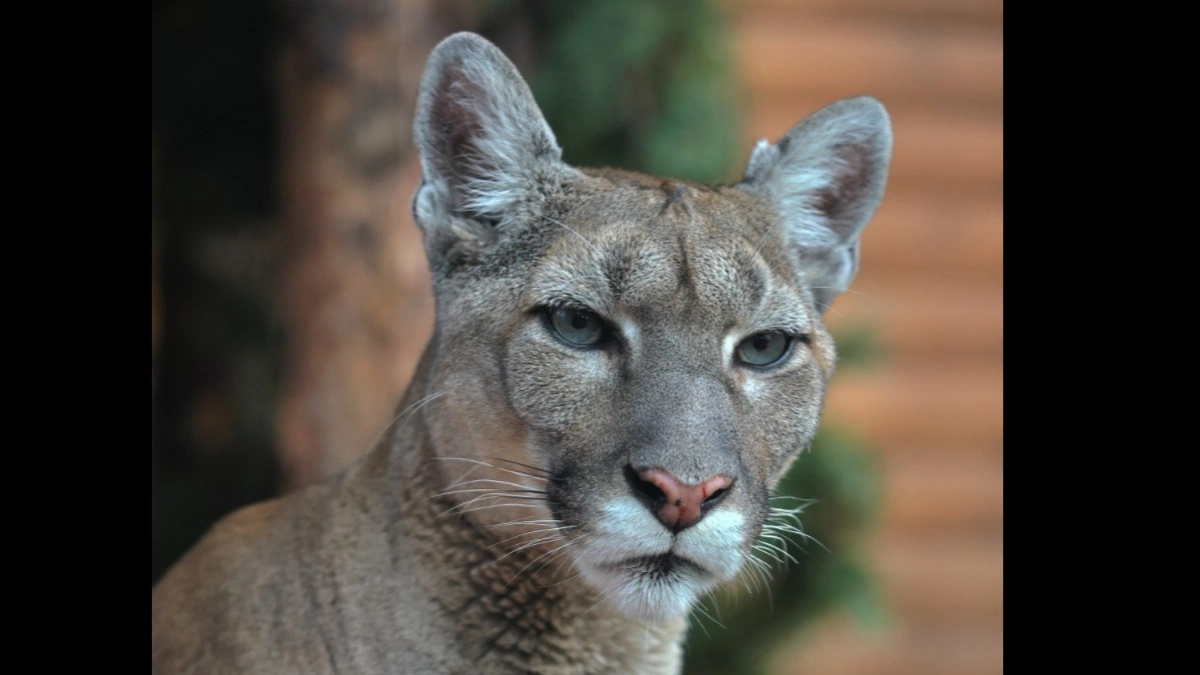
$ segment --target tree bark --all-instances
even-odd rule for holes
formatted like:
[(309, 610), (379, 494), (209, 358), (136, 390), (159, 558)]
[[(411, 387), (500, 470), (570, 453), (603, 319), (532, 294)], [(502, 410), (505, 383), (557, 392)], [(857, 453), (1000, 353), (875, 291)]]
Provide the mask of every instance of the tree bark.
[(283, 271), (279, 310), (286, 335), (283, 381), (276, 415), (276, 437), (285, 490), (305, 486), (333, 473), (365, 454), (387, 424), (432, 329), (432, 301), (420, 233), (411, 221), (410, 201), (419, 176), (411, 141), (413, 107), (425, 59), (438, 40), (452, 30), (470, 25), (473, 13), (468, 5), (430, 0), (298, 0), (288, 5), (279, 70), (283, 157), (282, 180)]

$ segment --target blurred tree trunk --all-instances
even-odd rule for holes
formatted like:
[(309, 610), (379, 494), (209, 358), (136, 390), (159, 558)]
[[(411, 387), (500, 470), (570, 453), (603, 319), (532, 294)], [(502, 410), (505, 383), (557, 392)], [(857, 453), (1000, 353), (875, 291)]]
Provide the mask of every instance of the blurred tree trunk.
[(432, 303), (420, 234), (411, 221), (410, 202), (419, 174), (411, 144), (413, 106), (424, 61), (439, 38), (478, 19), (479, 3), (426, 0), (292, 0), (287, 6), (279, 70), (283, 157), (282, 184), (283, 269), (279, 311), (286, 335), (282, 389), (276, 416), (276, 437), (285, 490), (307, 485), (337, 471), (365, 453), (387, 423), (432, 329)]

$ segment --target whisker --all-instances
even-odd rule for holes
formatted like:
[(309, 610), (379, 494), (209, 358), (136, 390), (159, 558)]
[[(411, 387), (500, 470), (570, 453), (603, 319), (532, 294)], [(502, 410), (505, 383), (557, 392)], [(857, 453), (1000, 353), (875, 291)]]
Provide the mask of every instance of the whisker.
[[(562, 569), (562, 562), (571, 560), (567, 556), (570, 545), (575, 543), (582, 535), (582, 534), (569, 541), (567, 546), (562, 547), (559, 551), (550, 556), (533, 572), (531, 576), (535, 576), (541, 573), (547, 567), (551, 564), (558, 563), (558, 568), (551, 577), (552, 581)], [(569, 578), (577, 578), (581, 572), (578, 573)], [(543, 586), (544, 589), (549, 586)]]
[(764, 530), (777, 534), (782, 533), (792, 535), (799, 539), (784, 537), (785, 542), (790, 541), (800, 546), (804, 550), (802, 542), (811, 541), (827, 552), (831, 552), (823, 543), (803, 530), (803, 525), (798, 516), (806, 507), (812, 504), (815, 500), (809, 500), (799, 506), (788, 509), (772, 507), (767, 522), (763, 527)]
[(507, 497), (507, 498), (531, 501), (539, 501), (544, 502), (546, 498), (539, 496), (533, 496), (517, 494), (511, 494), (512, 491), (497, 492), (493, 491), (486, 494), (475, 497), (462, 503), (463, 506), (469, 505), (482, 499), (493, 498), (497, 499)]
[(546, 491), (526, 489), (514, 490), (498, 490), (489, 487), (487, 488), (470, 488), (458, 490), (450, 490), (435, 494), (432, 498), (461, 494), (465, 494), (485, 492), (496, 494), (512, 495), (522, 499), (521, 494), (527, 493), (544, 495)]
[(817, 308), (822, 313), (827, 312), (831, 312), (836, 315), (837, 315), (839, 319), (845, 320), (845, 315), (839, 311), (832, 308), (832, 304)]
[[(490, 499), (494, 500), (500, 498), (500, 495), (489, 494), (474, 498), (468, 501), (453, 505), (447, 510), (442, 512), (438, 517), (441, 517), (459, 510), (459, 515), (476, 509), (466, 509), (466, 507), (478, 501), (485, 499)], [(480, 508), (487, 508), (493, 505), (490, 504)]]
[[(706, 638), (711, 639), (711, 635), (707, 629), (704, 622), (700, 620), (698, 620), (694, 623), (699, 626), (706, 636)], [(707, 617), (710, 616), (701, 608), (699, 602), (692, 608), (696, 611)]]
[(773, 615), (773, 600), (772, 587), (770, 583), (770, 568), (768, 563), (755, 555), (756, 549), (748, 558), (753, 565), (747, 570), (753, 574), (751, 578), (755, 580), (755, 586), (761, 583), (767, 598), (769, 612)]
[(808, 504), (788, 509), (777, 507), (770, 507), (768, 521), (777, 519), (784, 520), (790, 519), (796, 522), (800, 522), (798, 516), (804, 512)]
[(721, 614), (721, 604), (719, 600), (715, 595), (709, 594), (708, 597), (712, 602), (712, 611), (722, 628), (726, 628), (720, 623), (724, 620)]
[(529, 562), (510, 579), (507, 585), (510, 586), (520, 577), (522, 573), (539, 560), (548, 555), (565, 548), (571, 545), (576, 540), (569, 540), (560, 546), (543, 553)]
[(522, 504), (515, 502), (485, 504), (481, 506), (472, 508), (465, 508), (484, 500), (496, 500), (506, 498), (538, 501), (544, 503), (546, 498), (534, 496), (511, 495), (500, 492), (490, 492), (490, 493), (478, 496), (453, 506), (441, 513), (438, 517), (457, 511), (461, 514), (486, 508), (501, 507), (518, 507), (522, 506), (535, 507), (542, 506), (535, 504)]
[(601, 591), (598, 593), (599, 597), (596, 603), (595, 603), (579, 615), (581, 618), (589, 613), (601, 604), (609, 599), (613, 591)]
[(760, 538), (757, 544), (765, 546), (775, 551), (794, 564), (798, 564), (798, 560), (787, 551), (785, 542), (783, 546), (780, 546), (764, 540), (766, 538)]
[[(710, 621), (712, 622), (721, 628), (727, 630), (727, 628), (716, 618), (712, 614), (705, 610), (703, 606), (705, 598), (702, 598), (698, 603), (693, 606), (693, 609), (697, 611)], [(697, 621), (696, 623), (701, 626), (707, 636), (711, 638), (703, 621)], [(715, 607), (715, 600), (714, 602), (714, 609)]]
[(427, 395), (398, 412), (384, 426), (374, 440), (368, 445), (368, 450), (375, 447), (392, 427), (401, 417), (406, 415), (410, 417), (414, 414), (421, 408), (431, 403), (435, 400), (449, 393), (449, 390), (445, 390)]
[[(511, 503), (505, 504), (488, 504), (467, 509), (460, 510), (457, 515), (462, 515), (473, 512), (491, 508), (545, 508), (539, 504), (521, 504)], [(461, 508), (464, 505), (460, 504), (440, 514), (439, 517), (443, 516)]]
[(787, 519), (780, 517), (773, 522), (769, 521), (763, 525), (763, 530), (782, 531), (797, 533), (803, 533), (802, 524), (791, 522)]
[(459, 487), (464, 487), (468, 485), (480, 483), (490, 483), (500, 485), (508, 486), (521, 489), (530, 489), (529, 486), (519, 483), (488, 478), (479, 478), (466, 481), (459, 481), (447, 486), (447, 490)]
[(851, 293), (862, 296), (865, 298), (873, 298), (873, 296), (854, 289), (829, 286), (810, 286), (810, 288), (826, 290), (827, 289), (832, 289), (842, 293)]
[(773, 563), (778, 566), (786, 566), (784, 561), (777, 552), (765, 547), (760, 544), (756, 544), (754, 548), (764, 555), (770, 558)]
[[(497, 524), (483, 526), (487, 529), (492, 529), (517, 525), (554, 525), (559, 523), (560, 521), (553, 519), (539, 519), (537, 520), (515, 520)], [(573, 528), (577, 526), (569, 526)]]
[(518, 466), (545, 474), (548, 478), (550, 476), (550, 472), (542, 468), (505, 458), (495, 457), (489, 457), (489, 459), (506, 462)]
[(782, 544), (786, 544), (786, 540), (781, 535), (769, 533), (764, 533), (759, 536), (763, 539), (771, 539), (781, 543)]
[(497, 545), (501, 545), (515, 539), (545, 532), (560, 532), (568, 529), (572, 529), (579, 526), (571, 525), (572, 526), (567, 526), (544, 528), (525, 532), (512, 536), (500, 541), (496, 542)]
[(577, 571), (575, 574), (563, 580), (554, 582), (538, 588), (546, 589), (554, 586), (569, 582), (577, 578), (582, 575), (582, 571)]
[[(777, 223), (782, 222), (782, 218), (777, 221), (771, 223), (765, 231), (763, 236), (754, 251), (754, 255), (757, 255), (761, 250), (767, 241), (769, 236), (773, 231)], [(774, 272), (774, 269), (771, 269), (770, 272)]]
[[(819, 541), (807, 534), (790, 527), (786, 528), (771, 528), (768, 535), (765, 534), (761, 536), (770, 536), (774, 537), (785, 544), (794, 543), (800, 544), (795, 538), (797, 537), (802, 541), (810, 540), (819, 545), (821, 545)], [(801, 544), (801, 550), (807, 552)]]
[(434, 460), (445, 461), (458, 461), (471, 463), (480, 466), (494, 469), (512, 474), (547, 481), (546, 477), (527, 473), (493, 465), (474, 458), (452, 457), (435, 457)]
[(545, 543), (549, 543), (558, 539), (557, 535), (551, 535), (549, 536), (539, 537), (524, 543), (508, 551), (499, 557), (485, 564), (484, 567), (486, 567), (497, 563), (517, 553), (532, 547)]

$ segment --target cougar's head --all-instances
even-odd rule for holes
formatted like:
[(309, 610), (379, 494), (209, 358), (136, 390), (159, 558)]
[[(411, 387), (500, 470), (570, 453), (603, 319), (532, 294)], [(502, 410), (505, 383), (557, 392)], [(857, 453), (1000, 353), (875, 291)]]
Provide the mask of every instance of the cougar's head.
[(446, 492), (464, 518), (512, 537), (509, 546), (528, 545), (548, 562), (570, 563), (612, 606), (645, 620), (681, 616), (702, 593), (734, 576), (747, 558), (769, 512), (769, 491), (815, 433), (836, 354), (820, 316), (856, 272), (858, 235), (882, 198), (892, 136), (884, 107), (869, 97), (845, 100), (816, 112), (773, 144), (760, 142), (739, 185), (713, 188), (617, 171), (580, 170), (564, 164), (556, 140), (518, 71), (497, 48), (476, 35), (460, 33), (442, 41), (431, 57), (422, 82), (414, 128), (424, 176), (413, 206), (434, 275), (437, 317), (428, 394), (442, 397), (423, 410), (435, 452), (445, 461)]

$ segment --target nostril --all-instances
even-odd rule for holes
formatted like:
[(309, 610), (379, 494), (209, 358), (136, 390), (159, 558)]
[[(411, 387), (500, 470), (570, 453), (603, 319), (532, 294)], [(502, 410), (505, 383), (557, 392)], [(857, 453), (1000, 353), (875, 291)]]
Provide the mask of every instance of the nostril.
[(718, 489), (707, 496), (701, 503), (701, 509), (705, 511), (716, 506), (727, 496), (733, 486), (731, 485)]
[(709, 495), (708, 497), (704, 499), (703, 504), (707, 505), (714, 504), (723, 498), (728, 492), (728, 488), (722, 488)]
[(663, 490), (653, 483), (642, 479), (638, 473), (631, 465), (627, 465), (624, 470), (626, 480), (634, 494), (654, 511), (666, 503), (667, 497)]

